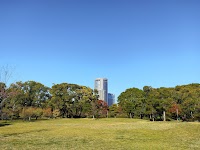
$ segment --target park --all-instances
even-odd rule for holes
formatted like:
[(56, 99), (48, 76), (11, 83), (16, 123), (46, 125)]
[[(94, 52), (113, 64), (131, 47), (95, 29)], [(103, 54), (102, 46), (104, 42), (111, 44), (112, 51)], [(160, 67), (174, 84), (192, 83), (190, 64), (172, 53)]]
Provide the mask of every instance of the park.
[(191, 150), (200, 150), (200, 51), (200, 0), (173, 0), (169, 1), (153, 0), (136, 1), (132, 0), (57, 0), (28, 0), (0, 0), (0, 137), (0, 150)]

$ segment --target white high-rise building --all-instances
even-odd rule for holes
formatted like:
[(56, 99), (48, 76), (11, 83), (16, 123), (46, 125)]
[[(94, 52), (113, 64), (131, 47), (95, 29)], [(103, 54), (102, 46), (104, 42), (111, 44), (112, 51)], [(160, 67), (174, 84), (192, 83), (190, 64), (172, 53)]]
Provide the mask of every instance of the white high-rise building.
[(98, 78), (96, 80), (95, 78), (94, 90), (95, 88), (98, 92), (99, 98), (99, 100), (102, 100), (106, 102), (107, 104), (108, 102), (108, 80), (105, 78)]

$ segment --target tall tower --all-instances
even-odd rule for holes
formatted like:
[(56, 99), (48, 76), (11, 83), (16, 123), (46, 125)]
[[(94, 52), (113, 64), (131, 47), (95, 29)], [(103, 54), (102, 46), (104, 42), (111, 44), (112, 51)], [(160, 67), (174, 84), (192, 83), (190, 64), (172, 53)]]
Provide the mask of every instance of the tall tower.
[(105, 78), (98, 78), (96, 80), (95, 78), (94, 90), (95, 88), (98, 92), (99, 98), (99, 100), (102, 100), (106, 102), (107, 104), (108, 102), (108, 80)]
[(108, 104), (107, 102), (108, 106), (109, 106), (113, 105), (115, 101), (115, 95), (111, 93), (108, 93)]

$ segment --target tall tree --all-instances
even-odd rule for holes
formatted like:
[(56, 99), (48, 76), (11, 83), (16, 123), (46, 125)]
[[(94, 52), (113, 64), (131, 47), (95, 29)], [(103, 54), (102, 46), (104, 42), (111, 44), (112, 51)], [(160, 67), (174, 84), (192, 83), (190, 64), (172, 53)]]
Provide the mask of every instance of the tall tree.
[(9, 110), (11, 119), (12, 121), (13, 117), (18, 117), (19, 115), (19, 113), (22, 107), (21, 104), (23, 100), (24, 96), (24, 94), (22, 90), (21, 89), (21, 82), (17, 82), (12, 84), (11, 84), (9, 88), (7, 90), (8, 94), (9, 92), (9, 97), (7, 99), (7, 104), (6, 102), (5, 107)]
[(93, 94), (93, 90), (87, 87), (74, 84), (62, 83), (60, 84), (53, 85), (50, 91), (52, 96), (51, 100), (49, 103), (49, 104), (53, 109), (57, 109), (60, 111), (60, 115), (63, 117), (69, 117), (67, 118), (74, 117), (81, 117), (86, 115), (86, 113), (89, 114), (89, 112), (92, 108), (92, 105), (91, 105), (95, 100), (95, 94)]
[(124, 112), (126, 112), (129, 117), (132, 118), (133, 118), (135, 114), (137, 116), (141, 115), (141, 108), (142, 110), (141, 104), (143, 101), (141, 100), (144, 100), (144, 92), (142, 90), (135, 88), (130, 88), (126, 90), (127, 91), (121, 93), (118, 98), (118, 102), (119, 104), (122, 108)]
[(6, 101), (8, 97), (9, 96), (6, 88), (7, 88), (7, 85), (10, 78), (11, 78), (12, 72), (13, 71), (11, 67), (7, 65), (5, 66), (0, 66), (0, 115), (2, 120), (3, 118), (3, 111), (2, 111)]
[(22, 102), (23, 104), (21, 105), (28, 107), (32, 106), (33, 107), (43, 107), (46, 101), (50, 97), (49, 88), (38, 82), (32, 81), (28, 81), (24, 83), (20, 83), (21, 85), (21, 90), (23, 91), (24, 95), (24, 100)]

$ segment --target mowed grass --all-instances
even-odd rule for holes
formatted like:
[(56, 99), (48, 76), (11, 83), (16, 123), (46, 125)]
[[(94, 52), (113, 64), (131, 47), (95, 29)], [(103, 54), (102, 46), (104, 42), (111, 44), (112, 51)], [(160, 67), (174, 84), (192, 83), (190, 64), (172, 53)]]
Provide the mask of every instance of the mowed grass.
[(159, 149), (175, 150), (180, 149), (200, 149), (200, 123), (196, 122), (191, 123), (187, 122), (152, 122), (144, 120), (135, 119), (115, 118), (110, 119), (95, 119), (97, 120), (89, 119), (56, 119), (32, 122), (11, 122), (11, 125), (2, 126), (2, 121), (0, 128), (0, 150), (9, 149), (24, 150), (22, 149), (45, 150), (63, 149), (70, 150), (97, 150), (122, 149), (127, 150), (134, 149), (142, 149), (140, 150), (150, 149), (154, 150)]

